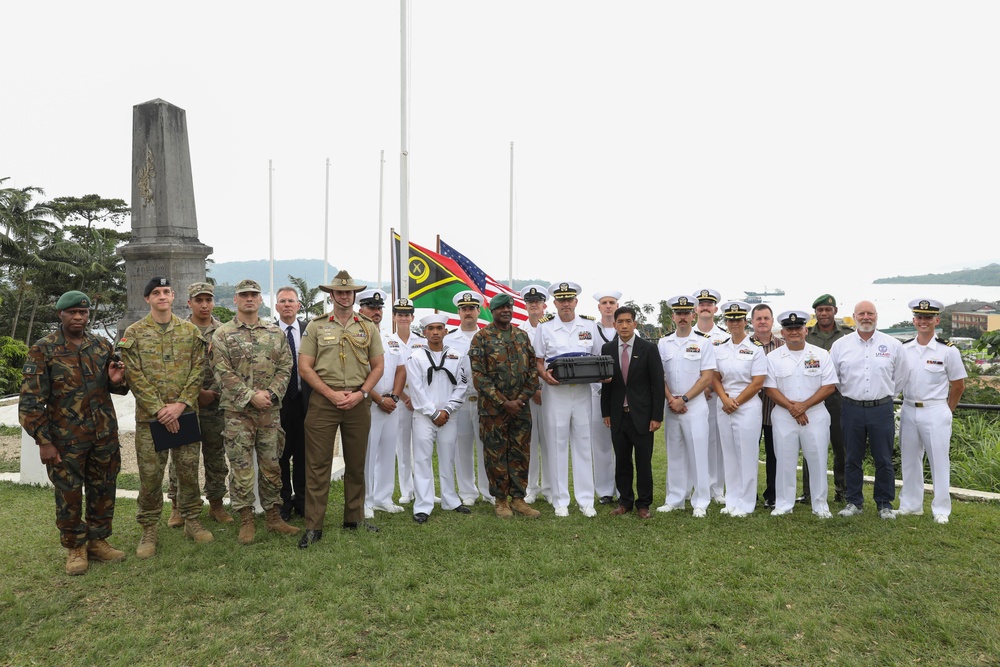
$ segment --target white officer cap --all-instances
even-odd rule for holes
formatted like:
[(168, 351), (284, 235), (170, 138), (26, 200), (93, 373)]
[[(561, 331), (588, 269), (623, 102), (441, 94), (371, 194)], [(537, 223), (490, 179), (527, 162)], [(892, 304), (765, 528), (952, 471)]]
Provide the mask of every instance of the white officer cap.
[(373, 288), (362, 291), (357, 294), (356, 301), (359, 306), (363, 306), (379, 308), (384, 307), (387, 298), (387, 294), (383, 290)]
[(420, 324), (422, 327), (426, 327), (431, 324), (441, 324), (447, 326), (448, 318), (448, 314), (445, 313), (429, 314), (420, 319)]
[(750, 305), (748, 303), (740, 301), (728, 301), (720, 306), (720, 310), (723, 312), (724, 319), (746, 319), (747, 316), (751, 309)]
[(689, 295), (677, 295), (668, 299), (668, 304), (672, 310), (676, 312), (693, 311), (698, 301), (697, 297)]
[(481, 306), (484, 301), (484, 296), (475, 291), (470, 290), (457, 293), (453, 298), (453, 303), (456, 307), (469, 306)]
[(599, 302), (602, 298), (606, 297), (610, 297), (616, 300), (620, 299), (622, 295), (621, 291), (611, 290), (605, 290), (603, 291), (598, 291), (593, 294), (593, 298)]
[(937, 300), (924, 298), (925, 299), (916, 299), (909, 302), (908, 306), (914, 315), (920, 315), (939, 316), (944, 307), (943, 303)]
[(810, 316), (805, 311), (797, 310), (788, 310), (783, 312), (778, 316), (778, 320), (783, 328), (794, 328), (806, 326)]
[(520, 294), (521, 298), (525, 301), (546, 301), (549, 296), (548, 291), (542, 285), (532, 284), (521, 289)]
[(698, 290), (696, 294), (698, 301), (711, 301), (717, 304), (721, 299), (721, 294), (717, 290), (706, 288), (704, 289)]
[(548, 293), (555, 299), (572, 299), (577, 297), (582, 290), (581, 286), (577, 283), (573, 282), (561, 282), (559, 283), (553, 283), (548, 289)]

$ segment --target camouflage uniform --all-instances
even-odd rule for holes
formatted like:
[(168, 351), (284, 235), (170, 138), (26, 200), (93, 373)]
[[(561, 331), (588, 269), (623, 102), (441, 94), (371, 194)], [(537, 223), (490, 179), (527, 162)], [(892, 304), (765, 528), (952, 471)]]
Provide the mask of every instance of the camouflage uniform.
[[(280, 506), (281, 475), (279, 463), (284, 443), (284, 433), (280, 424), (280, 397), (284, 396), (291, 375), (292, 359), (288, 341), (275, 323), (261, 320), (250, 326), (235, 319), (216, 329), (212, 342), (212, 363), (216, 381), (222, 392), (220, 406), (225, 414), (224, 442), (230, 465), (229, 483), (232, 506), (235, 511), (253, 506), (255, 500), (253, 456), (256, 451), (259, 473), (259, 486), (261, 505), (266, 510)], [(249, 403), (259, 389), (271, 392), (272, 405), (269, 409), (259, 410)]]
[[(136, 450), (140, 481), (137, 520), (142, 526), (155, 525), (161, 516), (163, 475), (168, 459), (168, 451), (156, 452), (148, 424), (167, 403), (184, 402), (193, 411), (197, 411), (199, 390), (204, 380), (204, 364), (207, 342), (196, 326), (173, 315), (164, 329), (148, 315), (141, 320), (129, 326), (118, 343), (130, 387), (136, 400)], [(177, 466), (179, 511), (184, 519), (197, 519), (202, 509), (198, 480), (199, 442), (178, 446), (171, 451)]]
[[(110, 341), (85, 332), (81, 347), (69, 346), (61, 329), (37, 341), (30, 349), (23, 370), (23, 380), (19, 405), (19, 421), (26, 432), (40, 445), (53, 444), (62, 459), (59, 464), (47, 465), (48, 476), (55, 488), (56, 520), (62, 546), (72, 549), (85, 545), (88, 541), (105, 539), (111, 535), (116, 491), (116, 479), (120, 469), (120, 454), (117, 419), (110, 393), (127, 394), (127, 386), (113, 387), (108, 376), (113, 350)], [(86, 490), (86, 522), (83, 518), (82, 492)]]
[[(532, 423), (529, 402), (539, 385), (534, 351), (528, 334), (520, 328), (511, 326), (506, 332), (491, 323), (473, 336), (469, 354), (474, 384), (479, 396), (478, 407), (486, 470), (490, 485), (490, 493), (496, 498), (523, 498), (526, 493)], [(518, 415), (509, 415), (503, 407), (504, 400), (522, 400), (524, 404)]]
[[(228, 470), (222, 434), (225, 422), (223, 413), (219, 406), (219, 398), (207, 406), (199, 406), (199, 423), (202, 436), (201, 452), (205, 470), (205, 497), (210, 500), (222, 499), (225, 495)], [(211, 344), (205, 356), (205, 379), (201, 389), (221, 392), (213, 373), (211, 359)], [(172, 501), (176, 501), (176, 489), (177, 483), (176, 466), (171, 456), (169, 467), (169, 479), (168, 498)], [(211, 324), (204, 326), (197, 325), (203, 336), (210, 342), (214, 331), (223, 324), (213, 317)]]

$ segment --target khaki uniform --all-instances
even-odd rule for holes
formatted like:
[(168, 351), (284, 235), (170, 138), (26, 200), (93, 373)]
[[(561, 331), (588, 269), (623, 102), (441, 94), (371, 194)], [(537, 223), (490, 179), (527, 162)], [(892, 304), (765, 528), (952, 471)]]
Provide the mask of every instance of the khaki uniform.
[[(280, 397), (284, 396), (291, 375), (292, 359), (288, 341), (275, 323), (261, 320), (251, 326), (235, 319), (218, 328), (213, 335), (211, 358), (216, 382), (221, 388), (220, 406), (225, 415), (224, 443), (230, 466), (229, 484), (232, 506), (235, 511), (254, 505), (254, 454), (258, 463), (261, 504), (265, 511), (280, 505), (281, 477), (279, 462), (283, 448), (284, 434), (280, 424)], [(272, 405), (262, 411), (249, 403), (255, 393), (260, 390), (273, 392)]]
[[(30, 348), (24, 370), (19, 405), (19, 421), (26, 432), (40, 445), (54, 445), (62, 460), (57, 464), (47, 466), (48, 475), (55, 488), (56, 520), (62, 546), (72, 549), (85, 545), (90, 540), (105, 539), (111, 535), (116, 493), (116, 478), (121, 466), (117, 419), (110, 393), (127, 394), (127, 386), (116, 387), (111, 384), (107, 371), (112, 357), (111, 342), (86, 332), (80, 347), (69, 344), (59, 330), (39, 340)], [(86, 494), (86, 521), (83, 516), (83, 490)]]
[[(349, 410), (341, 410), (315, 390), (311, 395), (305, 423), (306, 479), (305, 528), (311, 530), (322, 530), (330, 488), (330, 476), (335, 438), (340, 428), (345, 465), (344, 480), (345, 505), (344, 523), (357, 523), (363, 521), (364, 483), (364, 467), (371, 416), (369, 399), (365, 399)], [(370, 372), (370, 361), (383, 355), (383, 348), (378, 329), (370, 319), (360, 314), (353, 314), (346, 328), (330, 313), (313, 319), (307, 326), (302, 338), (300, 356), (314, 357), (313, 369), (326, 385), (338, 391), (356, 391), (365, 383)]]
[[(208, 343), (196, 326), (173, 315), (169, 323), (163, 328), (148, 315), (141, 320), (129, 326), (117, 345), (125, 365), (126, 376), (136, 400), (136, 450), (140, 481), (137, 520), (143, 526), (156, 525), (162, 512), (162, 491), (163, 475), (168, 459), (168, 451), (155, 452), (149, 424), (167, 403), (184, 402), (188, 407), (187, 412), (197, 412), (199, 391), (204, 381), (204, 362)], [(173, 448), (178, 478), (177, 502), (183, 519), (197, 519), (202, 506), (198, 485), (198, 464), (200, 444), (196, 442)]]
[[(219, 406), (219, 398), (207, 406), (199, 406), (199, 424), (202, 436), (201, 451), (205, 472), (205, 497), (209, 500), (221, 500), (225, 494), (228, 470), (222, 434), (225, 422), (223, 413)], [(205, 359), (205, 379), (202, 390), (221, 391), (215, 379), (212, 368), (210, 343)], [(171, 457), (169, 468), (169, 479), (168, 498), (175, 502), (177, 480), (175, 463)], [(195, 325), (209, 342), (215, 330), (222, 326), (222, 322), (213, 317), (211, 323), (206, 326)]]

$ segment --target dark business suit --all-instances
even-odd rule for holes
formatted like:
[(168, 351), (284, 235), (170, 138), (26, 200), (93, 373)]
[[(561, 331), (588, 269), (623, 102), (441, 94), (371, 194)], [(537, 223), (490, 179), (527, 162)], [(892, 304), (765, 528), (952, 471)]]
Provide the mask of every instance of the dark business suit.
[[(615, 476), (620, 505), (630, 511), (634, 506), (648, 509), (652, 504), (653, 490), (651, 463), (654, 434), (649, 431), (650, 421), (662, 421), (665, 401), (663, 368), (655, 345), (634, 335), (630, 341), (630, 358), (627, 383), (623, 380), (618, 338), (607, 343), (602, 348), (602, 353), (615, 359), (611, 382), (604, 385), (601, 394), (601, 416), (610, 418), (610, 427), (616, 459)], [(637, 494), (633, 494), (632, 484), (633, 480), (632, 467), (633, 449), (635, 453), (635, 462)], [(628, 400), (627, 412), (624, 406), (626, 395)]]
[[(300, 381), (301, 389), (299, 395), (289, 399), (287, 389), (280, 411), (280, 420), (282, 428), (285, 432), (285, 447), (279, 461), (282, 482), (281, 495), (283, 513), (290, 514), (293, 508), (300, 516), (304, 516), (305, 490), (305, 467), (304, 424), (311, 388), (306, 382)], [(297, 319), (300, 337), (305, 330), (306, 323)], [(279, 320), (278, 325), (284, 334), (285, 324)], [(296, 382), (299, 378), (293, 377), (289, 383)]]

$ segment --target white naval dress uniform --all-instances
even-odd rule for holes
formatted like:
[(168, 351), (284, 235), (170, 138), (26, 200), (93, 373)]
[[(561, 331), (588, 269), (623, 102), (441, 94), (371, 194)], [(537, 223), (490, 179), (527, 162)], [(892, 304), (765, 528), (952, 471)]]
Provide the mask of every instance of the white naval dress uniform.
[[(401, 402), (392, 413), (386, 413), (373, 402), (370, 407), (371, 413), (371, 421), (365, 463), (365, 510), (372, 510), (377, 507), (388, 507), (392, 505), (392, 497), (395, 486), (395, 461), (401, 412), (408, 412)], [(398, 340), (393, 342), (391, 334), (382, 333), (384, 368), (383, 374), (373, 389), (381, 396), (391, 393), (397, 368), (404, 364), (409, 351)]]
[[(774, 514), (790, 513), (794, 507), (796, 491), (796, 469), (800, 448), (809, 468), (812, 510), (815, 514), (829, 514), (827, 469), (830, 417), (824, 403), (820, 402), (805, 412), (809, 423), (804, 426), (798, 424), (787, 409), (777, 405), (772, 414), (776, 466), (775, 489), (776, 493)], [(802, 351), (794, 351), (785, 346), (776, 349), (767, 355), (767, 375), (764, 386), (776, 388), (789, 400), (795, 402), (807, 400), (823, 386), (837, 384), (838, 378), (828, 352), (817, 346), (807, 343)]]
[[(615, 458), (610, 429), (604, 423), (601, 413), (601, 389), (607, 385), (600, 383), (593, 383), (591, 433), (595, 491), (597, 497), (617, 497), (617, 493), (615, 485)], [(598, 322), (596, 328), (602, 344), (617, 339), (617, 333), (614, 327), (605, 328)]]
[[(542, 444), (543, 438), (542, 407), (530, 399), (529, 406), (532, 422), (532, 427), (530, 444), (528, 478), (525, 498), (530, 501), (542, 494), (547, 500), (550, 496), (551, 491), (546, 479), (542, 474)], [(528, 333), (532, 345), (535, 350), (535, 336), (538, 327), (531, 325), (529, 320), (525, 320), (518, 326)], [(545, 385), (544, 381), (540, 381), (540, 385)]]
[[(552, 386), (542, 380), (543, 468), (543, 476), (551, 486), (551, 494), (546, 496), (554, 508), (569, 508), (569, 458), (572, 454), (574, 496), (581, 510), (593, 509), (594, 497), (594, 485), (591, 438), (592, 402), (593, 391), (589, 384), (563, 384)], [(599, 355), (603, 343), (596, 330), (596, 323), (592, 320), (577, 316), (569, 322), (563, 322), (557, 317), (539, 325), (535, 338), (535, 356), (548, 361), (561, 354), (580, 353)]]
[[(412, 513), (431, 513), (435, 501), (432, 458), (435, 440), (437, 444), (441, 505), (444, 510), (452, 510), (462, 504), (455, 487), (454, 466), (458, 424), (452, 419), (440, 427), (433, 425), (432, 416), (439, 410), (446, 410), (453, 416), (462, 405), (468, 386), (471, 382), (471, 369), (467, 355), (446, 346), (441, 352), (434, 352), (425, 347), (411, 350), (410, 358), (406, 362), (411, 401), (414, 409), (412, 419), (413, 458), (415, 499)], [(433, 364), (438, 369), (431, 372), (428, 382), (428, 371)]]
[[(713, 396), (708, 402), (709, 419), (708, 434), (708, 445), (707, 449), (710, 492), (710, 498), (723, 497), (726, 493), (724, 460), (719, 431), (717, 402)], [(695, 327), (692, 334), (708, 337), (716, 347), (730, 340), (731, 336), (727, 331), (716, 325), (707, 333), (701, 332)]]
[[(480, 434), (478, 407), (478, 395), (472, 382), (470, 381), (465, 399), (460, 409), (452, 418), (457, 424), (458, 431), (456, 447), (456, 473), (459, 495), (465, 505), (472, 505), (481, 494), (487, 502), (496, 502), (489, 490), (489, 482), (486, 475), (482, 440)], [(466, 331), (458, 329), (446, 335), (444, 341), (445, 345), (467, 356), (471, 345), (472, 338), (477, 331)]]
[[(665, 506), (672, 508), (683, 508), (689, 491), (693, 488), (691, 503), (694, 509), (706, 509), (710, 500), (708, 463), (709, 411), (704, 392), (700, 392), (686, 403), (687, 412), (677, 415), (666, 406), (664, 419), (667, 460), (666, 486), (667, 490)], [(687, 338), (680, 338), (674, 333), (660, 340), (657, 345), (664, 372), (665, 381), (673, 396), (682, 396), (695, 385), (704, 370), (716, 370), (715, 349), (710, 339), (692, 332)]]
[[(397, 412), (401, 413), (398, 422), (396, 449), (396, 457), (397, 473), (401, 502), (409, 502), (414, 498), (413, 483), (412, 415), (412, 411), (401, 401)], [(403, 366), (414, 348), (421, 349), (426, 347), (426, 340), (411, 332), (406, 343), (402, 341), (397, 332), (389, 337), (389, 347), (385, 348), (387, 353), (393, 348), (398, 349), (402, 355), (400, 362)], [(409, 396), (409, 377), (403, 391)]]
[[(734, 413), (728, 414), (723, 410), (721, 398), (716, 396), (717, 422), (725, 472), (726, 506), (731, 512), (752, 513), (756, 507), (761, 425), (763, 416), (760, 396), (756, 392), (751, 399), (740, 405)], [(767, 361), (763, 348), (747, 336), (738, 344), (728, 341), (715, 347), (717, 371), (721, 376), (723, 388), (728, 396), (735, 399), (748, 387), (754, 377), (767, 376)]]
[(958, 350), (934, 338), (925, 346), (919, 345), (915, 339), (903, 344), (907, 373), (904, 380), (900, 430), (901, 462), (903, 485), (900, 495), (900, 511), (914, 514), (923, 510), (923, 458), (926, 453), (930, 468), (933, 487), (932, 515), (949, 517), (951, 510), (949, 453), (953, 416), (947, 402), (951, 382), (967, 378), (967, 373)]

